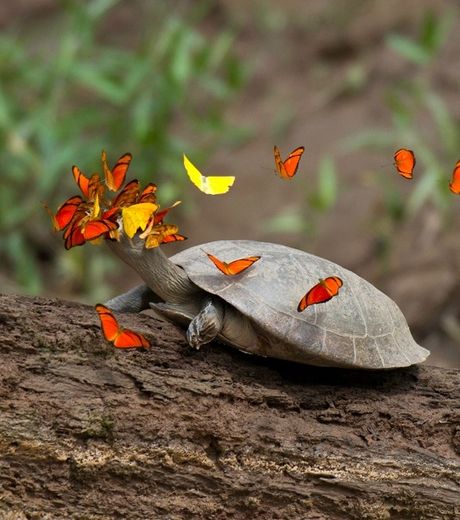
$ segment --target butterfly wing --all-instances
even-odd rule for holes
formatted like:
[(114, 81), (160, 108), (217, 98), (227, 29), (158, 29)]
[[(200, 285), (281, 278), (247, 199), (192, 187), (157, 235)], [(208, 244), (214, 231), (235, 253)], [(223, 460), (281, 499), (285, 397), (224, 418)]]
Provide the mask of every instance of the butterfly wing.
[(118, 160), (112, 170), (108, 167), (107, 160), (107, 156), (105, 151), (102, 151), (102, 159), (103, 167), (105, 178), (105, 182), (110, 191), (118, 191), (124, 182), (128, 168), (132, 159), (132, 155), (128, 153), (123, 154)]
[(127, 207), (123, 207), (122, 210), (123, 227), (124, 231), (129, 238), (133, 238), (139, 228), (144, 231), (152, 215), (158, 208), (156, 204), (145, 202), (143, 203), (135, 204)]
[(105, 339), (112, 342), (116, 339), (120, 331), (119, 325), (111, 310), (101, 304), (96, 304), (95, 308), (98, 313), (101, 324), (101, 328)]
[(415, 155), (412, 150), (402, 148), (398, 150), (394, 153), (394, 163), (399, 174), (403, 177), (407, 179), (412, 179), (413, 175), (413, 171), (416, 163)]
[(61, 205), (58, 209), (55, 215), (55, 219), (57, 224), (57, 230), (61, 230), (68, 226), (72, 220), (79, 206), (83, 203), (83, 199), (79, 196), (75, 196), (70, 198)]
[(233, 184), (234, 184), (235, 178), (234, 176), (209, 176), (205, 178), (205, 189), (204, 193), (212, 195), (216, 195), (223, 194), (229, 191)]
[(284, 170), (284, 165), (281, 156), (279, 148), (275, 145), (274, 148), (274, 154), (275, 166), (276, 170), (281, 177), (286, 178), (287, 176), (285, 171)]
[(164, 236), (161, 242), (162, 243), (169, 243), (178, 241), (182, 241), (187, 240), (187, 237), (184, 236), (176, 233), (177, 234), (173, 234)]
[(297, 308), (298, 312), (304, 311), (308, 306), (321, 303), (325, 303), (337, 295), (340, 288), (343, 284), (342, 280), (339, 277), (333, 276), (320, 281), (320, 282), (311, 288), (300, 301)]
[(156, 204), (156, 194), (157, 188), (156, 184), (152, 183), (149, 183), (144, 189), (141, 194), (138, 201), (140, 203), (146, 202), (150, 202)]
[(234, 276), (239, 274), (243, 272), (251, 266), (260, 259), (260, 256), (253, 256), (235, 260), (229, 263), (222, 261), (212, 254), (206, 253), (208, 257), (220, 271), (224, 274), (228, 276)]
[(301, 146), (292, 151), (289, 155), (287, 159), (283, 162), (284, 170), (288, 179), (292, 178), (296, 174), (300, 160), (305, 149), (303, 146)]
[(191, 182), (201, 191), (206, 194), (215, 195), (222, 194), (228, 192), (235, 180), (235, 176), (213, 176), (207, 177), (201, 174), (201, 173), (191, 162), (185, 154), (183, 154), (183, 160), (186, 171)]
[(146, 348), (150, 347), (149, 341), (142, 335), (134, 331), (120, 327), (111, 310), (101, 304), (97, 304), (95, 308), (98, 314), (101, 324), (101, 328), (105, 339), (113, 343), (116, 348), (131, 348), (142, 347)]
[(84, 239), (88, 241), (93, 240), (105, 234), (118, 228), (118, 225), (110, 220), (99, 219), (97, 220), (91, 220), (83, 227), (82, 234)]
[(81, 231), (79, 225), (73, 225), (69, 230), (64, 236), (65, 241), (64, 245), (66, 250), (68, 250), (73, 247), (83, 245), (86, 240)]
[(238, 259), (228, 263), (228, 268), (229, 274), (233, 276), (240, 274), (250, 267), (262, 257), (259, 256), (245, 257), (247, 258)]
[(150, 344), (148, 340), (141, 334), (136, 332), (129, 329), (121, 329), (121, 331), (117, 337), (113, 342), (114, 346), (118, 348), (139, 348), (137, 347), (149, 348)]
[(136, 178), (125, 185), (121, 192), (116, 196), (111, 205), (118, 208), (125, 206), (130, 206), (136, 202), (139, 194), (139, 188), (140, 190), (139, 182)]
[(89, 197), (89, 178), (85, 176), (81, 170), (75, 165), (73, 166), (72, 167), (72, 171), (74, 179), (76, 183), (79, 187), (83, 195), (87, 198)]
[(455, 194), (460, 195), (460, 159), (456, 164), (452, 174), (452, 179), (450, 183), (449, 184), (449, 188), (451, 192)]
[(288, 157), (285, 161), (282, 160), (279, 148), (276, 146), (274, 146), (274, 154), (275, 166), (278, 173), (282, 178), (286, 179), (290, 179), (296, 174), (300, 160), (305, 149), (303, 146), (298, 147), (291, 152)]

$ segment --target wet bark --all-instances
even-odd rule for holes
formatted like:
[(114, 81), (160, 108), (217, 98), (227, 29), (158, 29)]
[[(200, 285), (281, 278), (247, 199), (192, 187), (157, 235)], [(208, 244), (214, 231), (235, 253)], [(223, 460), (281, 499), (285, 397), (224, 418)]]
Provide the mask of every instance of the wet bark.
[(157, 518), (366, 519), (429, 519), (460, 518), (460, 371), (427, 366), (387, 372), (365, 372), (314, 368), (250, 356), (214, 343), (196, 353), (187, 347), (181, 329), (147, 315), (119, 315), (122, 324), (145, 334), (153, 344), (149, 350), (122, 351), (114, 349), (101, 338), (97, 315), (91, 307), (59, 300), (6, 296), (0, 297), (0, 518), (144, 519)]

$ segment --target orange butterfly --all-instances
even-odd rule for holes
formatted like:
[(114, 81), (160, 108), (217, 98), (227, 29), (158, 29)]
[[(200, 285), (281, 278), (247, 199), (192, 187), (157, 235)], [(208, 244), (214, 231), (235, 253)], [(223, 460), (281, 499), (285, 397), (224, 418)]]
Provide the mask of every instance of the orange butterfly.
[(450, 191), (455, 194), (460, 195), (460, 159), (456, 164), (453, 171), (452, 176), (452, 180), (449, 184)]
[(108, 167), (107, 160), (107, 156), (105, 151), (102, 151), (102, 160), (106, 186), (112, 191), (118, 191), (124, 182), (128, 168), (132, 159), (132, 155), (128, 153), (123, 154), (118, 160), (112, 170)]
[(153, 183), (149, 183), (144, 189), (140, 195), (138, 202), (141, 203), (148, 202), (156, 204), (156, 196), (157, 186)]
[(68, 250), (73, 247), (83, 245), (86, 241), (86, 240), (81, 231), (79, 225), (75, 225), (68, 228), (64, 234), (65, 244), (65, 249)]
[(113, 207), (119, 208), (131, 205), (136, 203), (139, 193), (140, 186), (138, 180), (134, 179), (126, 184), (122, 190), (115, 198), (110, 205)]
[(309, 306), (314, 304), (323, 303), (328, 301), (338, 294), (340, 288), (343, 284), (342, 280), (339, 277), (333, 276), (324, 279), (320, 279), (319, 283), (312, 287), (300, 301), (297, 308), (298, 312), (302, 312)]
[(94, 200), (96, 196), (101, 199), (104, 193), (104, 187), (100, 180), (98, 173), (93, 174), (90, 178), (86, 177), (80, 169), (75, 165), (72, 167), (72, 171), (75, 181), (79, 187), (86, 199), (90, 200)]
[(398, 150), (394, 153), (394, 164), (399, 174), (403, 177), (407, 179), (412, 179), (413, 175), (413, 171), (416, 163), (415, 155), (412, 150), (402, 148)]
[(54, 215), (45, 203), (44, 206), (50, 217), (52, 221), (55, 231), (59, 231), (62, 230), (68, 226), (72, 220), (79, 206), (83, 203), (83, 199), (79, 196), (74, 196), (65, 201), (58, 209)]
[(172, 235), (167, 235), (162, 238), (161, 243), (170, 243), (178, 241), (182, 241), (187, 240), (187, 237), (184, 236), (179, 234), (170, 234)]
[(112, 342), (115, 347), (120, 348), (131, 348), (142, 347), (146, 348), (150, 347), (149, 341), (141, 334), (131, 330), (120, 327), (111, 310), (101, 304), (97, 304), (95, 307), (100, 319), (102, 332), (106, 340)]
[(224, 274), (228, 276), (234, 276), (239, 274), (243, 272), (251, 266), (261, 258), (260, 256), (253, 256), (235, 260), (228, 263), (220, 260), (216, 257), (211, 254), (205, 252), (208, 257), (220, 271)]
[(303, 146), (297, 148), (290, 153), (288, 157), (285, 161), (282, 160), (279, 148), (276, 146), (274, 146), (274, 157), (276, 169), (281, 178), (286, 179), (290, 179), (296, 174), (300, 160), (305, 149)]
[(118, 228), (117, 224), (109, 220), (105, 219), (99, 219), (95, 220), (90, 220), (82, 227), (81, 231), (84, 239), (90, 241), (95, 239), (105, 234)]

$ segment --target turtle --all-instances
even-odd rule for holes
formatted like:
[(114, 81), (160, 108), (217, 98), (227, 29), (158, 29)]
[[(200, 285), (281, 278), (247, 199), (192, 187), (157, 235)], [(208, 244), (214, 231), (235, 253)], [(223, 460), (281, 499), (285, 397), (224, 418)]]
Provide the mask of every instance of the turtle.
[[(250, 240), (223, 240), (192, 247), (168, 258), (159, 247), (147, 249), (137, 235), (131, 240), (122, 236), (120, 241), (109, 241), (110, 247), (123, 260), (136, 270), (145, 283), (104, 303), (113, 311), (136, 312), (151, 308), (167, 319), (186, 328), (186, 337), (190, 346), (197, 348), (216, 339), (247, 353), (318, 366), (370, 369), (386, 369), (410, 366), (424, 361), (431, 352), (415, 343), (403, 314), (395, 302), (371, 284), (353, 272), (330, 261), (306, 252), (282, 245)], [(309, 306), (304, 312), (298, 312), (297, 305), (306, 291), (321, 279), (330, 276), (337, 276), (344, 282), (339, 294), (327, 302)], [(207, 256), (208, 252), (226, 262), (250, 255), (260, 255), (260, 260), (237, 276), (226, 276), (216, 268)]]

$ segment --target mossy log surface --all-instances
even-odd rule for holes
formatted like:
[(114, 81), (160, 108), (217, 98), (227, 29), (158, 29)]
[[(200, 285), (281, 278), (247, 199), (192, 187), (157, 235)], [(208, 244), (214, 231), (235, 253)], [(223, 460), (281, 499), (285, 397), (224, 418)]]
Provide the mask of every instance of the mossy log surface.
[(117, 351), (102, 339), (98, 318), (93, 307), (51, 299), (0, 296), (0, 518), (17, 519), (233, 519), (460, 519), (460, 371), (425, 366), (402, 370), (375, 372), (315, 368), (250, 356), (213, 343), (197, 352), (188, 348), (181, 329), (147, 314), (119, 315), (120, 323), (147, 335), (153, 346), (148, 350)]

